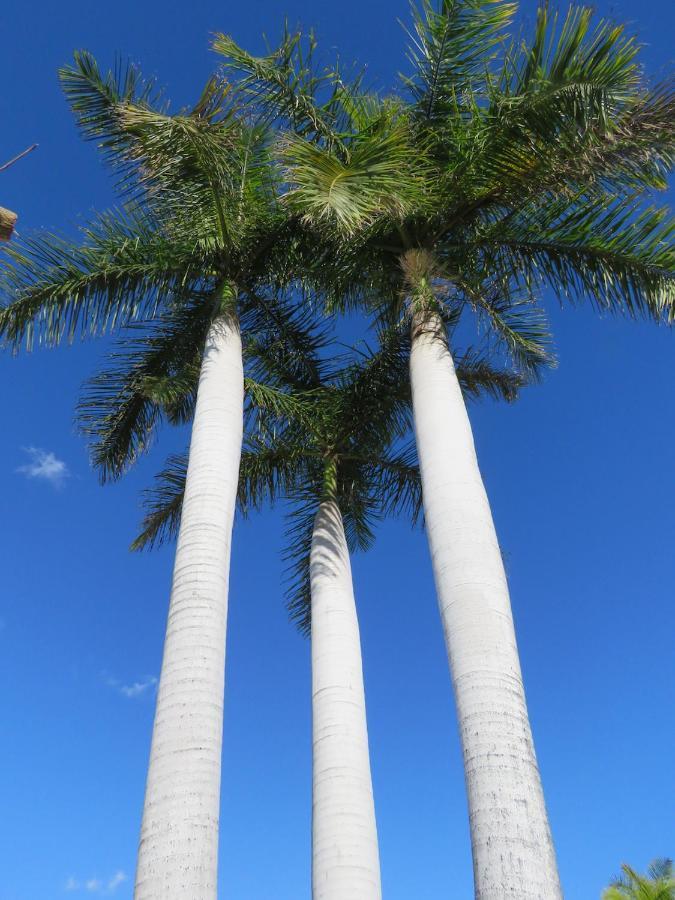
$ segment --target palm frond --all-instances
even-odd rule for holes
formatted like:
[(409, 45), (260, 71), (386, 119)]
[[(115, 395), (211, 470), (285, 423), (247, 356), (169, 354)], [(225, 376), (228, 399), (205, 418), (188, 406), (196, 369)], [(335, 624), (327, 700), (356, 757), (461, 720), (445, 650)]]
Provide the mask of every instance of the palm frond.
[(249, 372), (253, 378), (300, 390), (309, 390), (320, 385), (325, 367), (323, 357), (328, 340), (328, 323), (320, 321), (311, 305), (286, 298), (283, 293), (271, 294), (265, 297), (249, 292), (242, 300), (240, 317), (243, 332), (246, 336), (245, 355), (249, 363)]
[(480, 352), (472, 348), (467, 348), (463, 353), (455, 358), (455, 368), (458, 380), (465, 400), (478, 399), (483, 396), (488, 396), (496, 400), (504, 400), (511, 403), (518, 397), (520, 390), (527, 382), (522, 373), (495, 367), (486, 356), (484, 352)]
[(309, 495), (296, 500), (295, 506), (286, 518), (285, 545), (282, 558), (286, 565), (285, 576), (285, 592), (287, 608), (291, 619), (303, 635), (308, 636), (311, 630), (311, 606), (310, 561), (314, 522), (318, 506), (315, 495)]
[(241, 134), (240, 124), (228, 102), (229, 85), (215, 76), (208, 81), (196, 106), (185, 114), (169, 115), (168, 104), (163, 102), (154, 82), (144, 80), (136, 66), (118, 64), (115, 70), (102, 74), (93, 56), (84, 50), (75, 54), (74, 64), (59, 71), (61, 83), (84, 137), (96, 141), (104, 156), (121, 173), (124, 184), (133, 176), (142, 184), (160, 186), (165, 190), (173, 184), (201, 184), (206, 176), (218, 180), (221, 186), (233, 180), (232, 157)]
[(672, 239), (675, 225), (666, 209), (641, 208), (637, 202), (630, 199), (608, 203), (606, 199), (544, 197), (537, 204), (487, 226), (476, 242), (499, 252), (500, 265), (529, 290), (533, 284), (547, 283), (562, 299), (574, 301), (589, 299), (598, 309), (647, 316), (657, 320), (672, 320), (675, 316), (675, 246)]
[(5, 304), (0, 310), (0, 337), (16, 348), (24, 342), (29, 349), (35, 339), (48, 345), (57, 345), (65, 336), (71, 341), (78, 332), (84, 335), (99, 335), (138, 319), (149, 318), (187, 293), (197, 292), (208, 279), (211, 259), (208, 253), (196, 252), (188, 236), (169, 236), (162, 226), (137, 208), (129, 208), (101, 215), (83, 229), (83, 243), (78, 245), (62, 237), (47, 233), (25, 238), (6, 250), (7, 264), (0, 274), (0, 294)]
[(538, 378), (543, 368), (555, 366), (555, 358), (551, 351), (552, 337), (545, 312), (529, 296), (513, 298), (514, 291), (508, 280), (492, 278), (478, 284), (462, 283), (461, 287), (465, 296), (485, 325), (488, 338), (502, 342), (515, 365), (528, 377)]
[(635, 60), (639, 47), (634, 37), (626, 34), (624, 28), (601, 18), (592, 28), (594, 9), (573, 4), (562, 21), (546, 4), (538, 9), (534, 38), (530, 46), (515, 51), (515, 57), (507, 57), (506, 68), (510, 95), (517, 97), (558, 88), (585, 85), (590, 89), (604, 89), (617, 99), (623, 99), (640, 81), (640, 71)]
[(282, 433), (272, 442), (252, 436), (248, 437), (242, 452), (239, 477), (238, 498), (239, 509), (245, 516), (251, 511), (259, 511), (265, 503), (273, 504), (278, 500), (293, 493), (303, 478), (306, 466), (306, 458), (303, 447), (294, 442), (285, 440)]
[(602, 894), (602, 900), (671, 900), (675, 895), (675, 880), (673, 876), (672, 861), (668, 859), (657, 859), (650, 864), (646, 876), (641, 875), (630, 866), (626, 864), (621, 865), (622, 875), (614, 879), (612, 883)]
[(351, 144), (344, 160), (322, 147), (293, 136), (286, 137), (282, 153), (285, 176), (291, 187), (284, 196), (285, 204), (303, 216), (304, 220), (316, 224), (329, 223), (348, 236), (370, 224), (380, 215), (399, 220), (407, 213), (419, 210), (425, 199), (425, 179), (428, 173), (423, 156), (409, 141), (407, 129), (401, 124), (380, 132), (369, 133)]
[(132, 550), (152, 549), (176, 538), (179, 530), (188, 464), (188, 452), (181, 455), (173, 455), (168, 458), (165, 468), (156, 476), (154, 487), (143, 492), (143, 503), (146, 512), (141, 525), (141, 530), (130, 546)]
[(431, 0), (423, 0), (418, 8), (413, 8), (413, 28), (408, 33), (410, 40), (408, 56), (414, 74), (403, 78), (412, 95), (417, 119), (430, 124), (443, 124), (471, 105), (472, 95), (482, 89), (496, 48), (503, 39), (504, 28), (511, 22), (518, 4), (496, 0), (441, 0), (437, 7)]
[(254, 106), (262, 118), (288, 124), (294, 133), (311, 141), (320, 140), (331, 146), (340, 141), (336, 130), (336, 117), (339, 106), (338, 99), (339, 83), (333, 70), (317, 71), (314, 59), (316, 40), (311, 31), (306, 37), (300, 32), (290, 33), (286, 27), (278, 47), (265, 56), (255, 57), (242, 48), (229, 36), (218, 33), (213, 42), (213, 49), (225, 59), (225, 70), (237, 78), (237, 87), (246, 102)]
[(409, 520), (413, 525), (417, 523), (422, 512), (422, 494), (416, 447), (414, 443), (410, 443), (399, 451), (386, 453), (373, 465), (371, 474), (375, 490), (381, 498), (381, 512), (383, 516), (393, 516), (400, 515)]
[(203, 300), (179, 307), (167, 314), (154, 327), (147, 324), (131, 327), (110, 358), (114, 366), (98, 374), (88, 382), (87, 389), (78, 406), (78, 420), (80, 428), (91, 440), (92, 462), (103, 482), (120, 477), (150, 445), (154, 431), (164, 414), (175, 423), (187, 421), (192, 417), (201, 356), (212, 317), (212, 305)]

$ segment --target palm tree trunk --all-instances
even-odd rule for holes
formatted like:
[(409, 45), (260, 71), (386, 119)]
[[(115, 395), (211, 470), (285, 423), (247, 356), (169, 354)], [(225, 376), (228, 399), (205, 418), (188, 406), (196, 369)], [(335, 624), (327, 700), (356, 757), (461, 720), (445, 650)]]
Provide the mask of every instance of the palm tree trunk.
[(206, 341), (193, 426), (183, 508), (174, 567), (172, 590), (153, 732), (134, 895), (137, 900), (216, 900), (225, 652), (230, 550), (242, 440), (243, 400), (242, 346), (236, 317), (228, 314), (215, 319)]
[(477, 900), (558, 900), (562, 897), (555, 857), (526, 706), (507, 583), (489, 504), (478, 466), (470, 424), (441, 321), (435, 314), (414, 321), (410, 368), (416, 436), (424, 496), (424, 512), (439, 603), (453, 683), (464, 761)]
[(312, 542), (310, 567), (312, 615), (313, 749), (313, 853), (312, 874), (313, 900), (381, 900), (381, 890), (378, 843), (370, 767), (359, 630), (354, 598), (350, 563), (341, 514), (335, 502), (322, 502), (316, 517)]

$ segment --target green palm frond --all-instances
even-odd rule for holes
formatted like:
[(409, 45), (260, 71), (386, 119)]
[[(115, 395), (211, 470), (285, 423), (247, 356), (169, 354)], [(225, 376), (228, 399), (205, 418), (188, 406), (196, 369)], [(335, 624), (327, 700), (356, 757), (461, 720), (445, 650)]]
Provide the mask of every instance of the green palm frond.
[(111, 357), (113, 367), (98, 374), (88, 382), (86, 391), (78, 406), (79, 428), (90, 438), (92, 461), (103, 482), (120, 477), (151, 444), (153, 434), (163, 415), (176, 423), (187, 421), (192, 416), (200, 363), (205, 339), (212, 319), (212, 305), (202, 301), (179, 307), (166, 315), (153, 328), (145, 324), (130, 328)]
[(78, 334), (99, 335), (138, 319), (148, 318), (185, 295), (201, 290), (211, 268), (209, 254), (194, 248), (188, 235), (168, 235), (161, 221), (153, 220), (137, 208), (129, 207), (97, 217), (82, 230), (83, 240), (81, 244), (47, 233), (25, 238), (8, 248), (5, 255), (7, 262), (0, 274), (0, 292), (5, 304), (0, 310), (0, 337), (17, 349), (24, 341), (29, 348), (35, 340), (51, 345), (58, 344), (65, 337), (71, 340)]
[[(297, 446), (287, 445), (280, 441), (273, 447), (249, 437), (241, 455), (237, 500), (239, 512), (245, 516), (252, 510), (259, 510), (266, 502), (273, 503), (281, 497), (291, 493), (301, 478), (303, 467), (303, 455)], [(143, 503), (145, 514), (139, 534), (130, 547), (134, 550), (151, 549), (176, 538), (179, 529), (186, 483), (188, 463), (188, 452), (181, 455), (173, 455), (168, 458), (165, 467), (155, 478), (154, 486), (143, 491)]]
[(477, 399), (483, 396), (488, 396), (495, 400), (516, 401), (520, 391), (527, 383), (527, 379), (519, 372), (496, 367), (485, 353), (472, 348), (468, 348), (455, 358), (455, 368), (457, 376), (465, 401)]
[(270, 294), (265, 298), (252, 292), (242, 297), (240, 318), (245, 338), (245, 356), (249, 364), (248, 370), (253, 378), (300, 390), (309, 390), (321, 384), (325, 366), (323, 360), (329, 337), (329, 323), (318, 318), (317, 311), (311, 304), (294, 301), (285, 297), (282, 293)]
[(501, 202), (518, 203), (525, 196), (535, 196), (546, 189), (568, 191), (571, 184), (588, 190), (593, 183), (599, 191), (626, 192), (638, 187), (665, 187), (665, 176), (672, 169), (675, 141), (673, 80), (651, 88), (645, 87), (635, 58), (639, 45), (620, 28), (602, 19), (593, 27), (591, 9), (573, 6), (562, 23), (546, 6), (539, 10), (534, 40), (528, 45), (515, 44), (505, 52), (501, 77), (490, 76), (485, 87), (478, 87), (470, 117), (460, 125), (444, 131), (437, 150), (443, 145), (450, 170), (447, 189), (450, 197), (449, 214)]
[(495, 49), (503, 39), (503, 32), (514, 16), (518, 4), (496, 0), (441, 0), (437, 9), (432, 0), (423, 0), (418, 8), (413, 7), (413, 28), (408, 33), (410, 40), (408, 56), (414, 74), (403, 78), (413, 97), (415, 119), (434, 125), (446, 125), (447, 121), (472, 104), (472, 97), (484, 84)]
[(233, 248), (249, 237), (248, 225), (252, 210), (264, 217), (273, 200), (272, 169), (269, 165), (267, 131), (263, 126), (244, 121), (239, 111), (230, 101), (230, 86), (220, 78), (211, 77), (194, 109), (169, 116), (166, 105), (153, 104), (153, 92), (133, 66), (103, 76), (91, 54), (76, 53), (74, 66), (61, 70), (61, 81), (85, 137), (96, 140), (105, 157), (118, 173), (120, 189), (139, 194), (145, 204), (171, 209), (175, 229), (192, 234), (207, 246)]
[(596, 116), (579, 123), (575, 105), (571, 112), (556, 94), (546, 94), (533, 100), (506, 101), (488, 117), (486, 127), (477, 133), (476, 145), (471, 162), (483, 195), (498, 200), (532, 196), (547, 190), (571, 188), (628, 193), (638, 188), (666, 189), (666, 176), (672, 171), (675, 154), (675, 93), (671, 81), (651, 89), (636, 92), (609, 119)]
[(601, 310), (624, 312), (648, 316), (656, 320), (672, 320), (675, 314), (675, 247), (672, 240), (675, 226), (666, 209), (644, 208), (631, 199), (608, 203), (606, 199), (566, 198), (540, 198), (540, 203), (487, 226), (478, 236), (477, 243), (498, 252), (500, 265), (530, 291), (533, 284), (547, 283), (561, 298), (577, 301), (587, 298)]
[(289, 208), (301, 214), (305, 220), (316, 224), (329, 223), (348, 236), (370, 224), (380, 215), (400, 220), (408, 213), (419, 210), (425, 199), (427, 169), (419, 148), (415, 149), (403, 124), (394, 124), (390, 129), (366, 134), (351, 144), (345, 159), (314, 143), (292, 136), (286, 137), (282, 153), (285, 177), (291, 186), (283, 198)]
[(484, 325), (488, 339), (496, 339), (504, 344), (506, 351), (520, 371), (530, 378), (538, 378), (544, 368), (555, 366), (555, 358), (551, 351), (552, 337), (545, 312), (529, 297), (519, 297), (514, 299), (512, 287), (507, 279), (500, 281), (486, 279), (483, 284), (462, 284), (462, 291)]
[(230, 89), (226, 83), (215, 78), (210, 79), (194, 109), (184, 114), (171, 115), (154, 83), (145, 81), (137, 67), (131, 64), (103, 74), (93, 56), (84, 50), (75, 54), (74, 65), (59, 70), (61, 84), (85, 139), (95, 140), (109, 163), (126, 177), (132, 170), (141, 182), (159, 182), (165, 189), (174, 178), (178, 184), (199, 181), (204, 173), (220, 176), (225, 184), (232, 174), (232, 155), (241, 132), (241, 127), (226, 99)]
[(188, 452), (181, 455), (173, 455), (168, 458), (164, 469), (156, 476), (154, 487), (143, 492), (143, 503), (146, 512), (141, 525), (141, 530), (130, 546), (132, 550), (150, 549), (176, 538), (179, 530), (188, 464)]
[(295, 442), (286, 440), (282, 434), (276, 436), (274, 442), (252, 436), (247, 437), (242, 453), (239, 477), (238, 498), (239, 510), (245, 516), (251, 511), (259, 511), (265, 503), (273, 504), (280, 499), (293, 493), (304, 478), (306, 466), (306, 457), (302, 447)]
[(315, 419), (311, 392), (303, 392), (301, 396), (296, 392), (278, 388), (260, 381), (256, 381), (250, 378), (245, 378), (244, 384), (248, 401), (247, 412), (247, 422), (262, 432), (268, 432), (279, 427), (279, 424), (291, 420), (298, 425), (309, 427)]
[(238, 90), (248, 104), (253, 104), (263, 119), (288, 123), (294, 133), (312, 141), (321, 140), (331, 147), (340, 141), (336, 128), (341, 87), (334, 71), (330, 69), (318, 71), (314, 61), (316, 41), (311, 31), (306, 37), (299, 32), (291, 33), (286, 27), (279, 46), (267, 55), (256, 57), (241, 48), (229, 35), (217, 34), (213, 42), (213, 49), (224, 58), (226, 71), (236, 77)]
[(315, 516), (318, 508), (315, 495), (296, 500), (293, 510), (286, 516), (285, 543), (282, 559), (286, 565), (285, 574), (285, 591), (286, 603), (290, 618), (296, 625), (301, 634), (308, 636), (311, 628), (311, 607), (310, 558)]
[(627, 864), (622, 865), (622, 876), (615, 879), (612, 883), (602, 894), (602, 900), (675, 900), (675, 879), (673, 872), (672, 860), (666, 859), (657, 859), (651, 863), (645, 876), (639, 874)]
[[(594, 9), (572, 4), (563, 20), (546, 5), (538, 9), (534, 38), (529, 47), (519, 48), (506, 56), (505, 77), (509, 97), (534, 96), (536, 92), (567, 91), (570, 101), (575, 97), (574, 88), (587, 88), (586, 99), (597, 103), (596, 112), (601, 115), (603, 103), (623, 100), (639, 83), (641, 74), (635, 59), (640, 48), (634, 37), (625, 34), (624, 28), (601, 18), (592, 28)], [(592, 93), (599, 90), (607, 92), (604, 96)]]
[(379, 461), (374, 464), (369, 474), (373, 481), (374, 489), (381, 496), (382, 512), (383, 516), (400, 515), (415, 525), (422, 514), (422, 497), (421, 482), (417, 459), (416, 447), (414, 443), (410, 443), (400, 450), (384, 454)]

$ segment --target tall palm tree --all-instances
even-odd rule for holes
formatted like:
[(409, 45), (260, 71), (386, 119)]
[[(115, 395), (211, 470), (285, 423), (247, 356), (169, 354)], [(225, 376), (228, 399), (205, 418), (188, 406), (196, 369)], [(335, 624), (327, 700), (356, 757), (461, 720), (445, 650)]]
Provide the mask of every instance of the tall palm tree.
[(640, 875), (628, 865), (622, 865), (622, 877), (615, 879), (612, 883), (602, 894), (602, 900), (673, 900), (675, 896), (675, 878), (672, 861), (668, 859), (658, 859), (651, 863), (645, 876)]
[[(48, 234), (28, 238), (9, 249), (1, 286), (6, 304), (0, 311), (0, 337), (15, 348), (36, 338), (52, 345), (77, 333), (96, 334), (141, 320), (150, 331), (150, 347), (125, 380), (93, 388), (115, 393), (115, 413), (94, 427), (94, 460), (104, 480), (118, 477), (149, 444), (162, 414), (177, 421), (192, 419), (190, 454), (151, 748), (135, 886), (136, 900), (168, 900), (188, 897), (216, 900), (223, 697), (230, 544), (237, 489), (243, 425), (244, 382), (241, 329), (255, 337), (260, 350), (280, 340), (290, 355), (304, 332), (285, 318), (285, 306), (275, 299), (290, 259), (289, 219), (276, 203), (268, 163), (265, 131), (228, 103), (228, 86), (214, 78), (193, 110), (171, 117), (151, 85), (142, 82), (135, 68), (103, 77), (91, 56), (82, 52), (60, 78), (85, 137), (96, 139), (119, 175), (125, 205), (98, 217), (85, 229), (82, 244)], [(159, 409), (151, 401), (169, 373), (175, 379), (196, 375), (198, 382), (188, 400)]]
[[(239, 499), (243, 511), (283, 495), (296, 506), (290, 517), (288, 558), (293, 566), (288, 608), (302, 630), (311, 636), (312, 658), (313, 756), (312, 895), (315, 900), (342, 900), (353, 897), (376, 900), (381, 897), (379, 856), (369, 757), (359, 629), (350, 566), (350, 549), (366, 549), (372, 541), (374, 521), (386, 514), (404, 513), (415, 521), (422, 501), (414, 447), (401, 445), (409, 429), (409, 391), (406, 380), (406, 334), (390, 333), (377, 354), (333, 372), (326, 372), (302, 389), (277, 366), (277, 387), (250, 387), (253, 421), (242, 456)], [(186, 457), (174, 457), (159, 477), (157, 489), (148, 496), (149, 512), (135, 547), (150, 545), (177, 533), (184, 499)], [(475, 394), (486, 389), (512, 395), (520, 381), (507, 373), (465, 361), (459, 370), (466, 389)]]
[(539, 295), (546, 285), (565, 303), (588, 300), (600, 310), (671, 321), (675, 312), (675, 254), (667, 211), (646, 204), (645, 196), (664, 187), (675, 156), (675, 95), (672, 82), (647, 86), (636, 61), (637, 43), (606, 20), (592, 25), (592, 10), (574, 6), (561, 21), (542, 6), (530, 44), (509, 43), (506, 31), (517, 5), (493, 0), (423, 0), (411, 28), (410, 75), (404, 79), (405, 97), (382, 101), (344, 83), (336, 72), (314, 70), (296, 50), (300, 38), (286, 36), (278, 50), (263, 58), (252, 57), (226, 37), (215, 41), (230, 69), (239, 73), (240, 90), (291, 131), (281, 142), (281, 161), (290, 187), (285, 202), (323, 235), (332, 231), (350, 270), (370, 273), (368, 303), (390, 317), (406, 317), (411, 328), (410, 378), (427, 529), (457, 708), (464, 758), (477, 899), (560, 898), (561, 889), (528, 716), (505, 574), (468, 419), (441, 320), (444, 313), (473, 312), (526, 368), (535, 373), (547, 356)]

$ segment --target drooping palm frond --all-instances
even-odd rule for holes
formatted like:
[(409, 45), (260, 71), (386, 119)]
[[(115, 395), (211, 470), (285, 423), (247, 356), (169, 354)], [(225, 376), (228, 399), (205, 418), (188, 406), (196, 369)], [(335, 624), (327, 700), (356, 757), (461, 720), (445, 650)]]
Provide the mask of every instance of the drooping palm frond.
[(503, 31), (513, 18), (518, 4), (499, 0), (442, 0), (437, 6), (430, 0), (423, 0), (418, 8), (413, 7), (413, 27), (408, 32), (410, 43), (408, 58), (414, 74), (402, 78), (413, 96), (415, 119), (431, 125), (447, 126), (448, 119), (455, 117), (472, 104), (473, 96), (483, 88), (495, 49), (503, 39)]
[(299, 426), (309, 427), (316, 413), (313, 409), (311, 390), (300, 395), (287, 389), (282, 389), (246, 377), (244, 383), (248, 402), (246, 412), (246, 419), (250, 429), (263, 433), (276, 432), (283, 423), (291, 420)]
[[(238, 510), (243, 515), (291, 494), (302, 477), (304, 458), (302, 451), (295, 445), (284, 443), (283, 438), (273, 445), (249, 436), (242, 451), (237, 498)], [(185, 490), (189, 455), (187, 451), (180, 455), (173, 455), (168, 458), (164, 469), (155, 477), (154, 486), (143, 491), (143, 504), (145, 512), (140, 531), (130, 547), (134, 550), (151, 549), (176, 538), (179, 529)]]
[(301, 390), (309, 390), (320, 385), (325, 367), (323, 355), (328, 343), (329, 333), (329, 323), (318, 318), (316, 309), (309, 303), (299, 303), (279, 292), (264, 297), (252, 292), (242, 298), (240, 318), (245, 337), (245, 355), (248, 361), (248, 371), (253, 378)]
[(154, 220), (134, 206), (95, 217), (92, 223), (82, 229), (83, 240), (81, 244), (47, 233), (24, 238), (6, 251), (7, 262), (0, 273), (0, 292), (5, 304), (0, 310), (0, 337), (17, 349), (24, 341), (29, 348), (36, 339), (49, 345), (56, 345), (65, 337), (72, 340), (78, 332), (84, 335), (98, 335), (135, 320), (152, 317), (161, 309), (201, 289), (211, 270), (211, 256), (191, 243), (189, 235), (168, 235), (162, 221)]
[(503, 400), (507, 402), (514, 402), (521, 390), (528, 382), (526, 377), (520, 372), (511, 370), (507, 368), (497, 368), (491, 361), (484, 351), (479, 351), (473, 348), (468, 348), (455, 358), (455, 370), (465, 401), (488, 396), (495, 400)]
[(399, 450), (385, 453), (378, 462), (374, 463), (369, 474), (382, 498), (382, 515), (387, 516), (401, 515), (415, 525), (422, 514), (422, 494), (416, 447), (414, 443), (410, 443)]
[(132, 543), (130, 549), (135, 550), (150, 549), (176, 538), (179, 530), (187, 473), (188, 456), (187, 450), (184, 454), (170, 456), (167, 460), (165, 467), (156, 477), (154, 487), (143, 492), (143, 503), (145, 513), (141, 526), (141, 530)]
[(175, 423), (185, 422), (192, 417), (201, 357), (206, 337), (212, 318), (211, 304), (197, 301), (172, 310), (153, 326), (147, 324), (131, 327), (120, 346), (111, 356), (112, 367), (103, 371), (90, 380), (78, 407), (79, 428), (92, 440), (92, 461), (102, 481), (119, 478), (150, 445), (154, 431), (164, 415)]
[(493, 223), (477, 233), (476, 244), (488, 247), (497, 254), (499, 266), (531, 291), (532, 284), (546, 283), (562, 298), (574, 301), (588, 299), (600, 309), (647, 316), (657, 320), (672, 320), (675, 313), (675, 247), (672, 240), (675, 226), (666, 209), (644, 208), (631, 199), (608, 203), (606, 199), (588, 199), (582, 196), (573, 198), (542, 197), (539, 202)]
[(508, 279), (496, 280), (487, 279), (482, 283), (474, 284), (462, 282), (462, 291), (485, 328), (487, 339), (503, 343), (509, 356), (520, 371), (530, 378), (538, 378), (544, 368), (555, 366), (555, 358), (551, 351), (552, 338), (546, 315), (531, 297), (513, 298), (514, 291)]
[(285, 592), (286, 604), (290, 619), (295, 623), (301, 634), (308, 636), (311, 628), (311, 604), (310, 559), (314, 522), (317, 510), (316, 496), (311, 496), (295, 500), (294, 507), (286, 518), (285, 541), (282, 559), (285, 564)]

